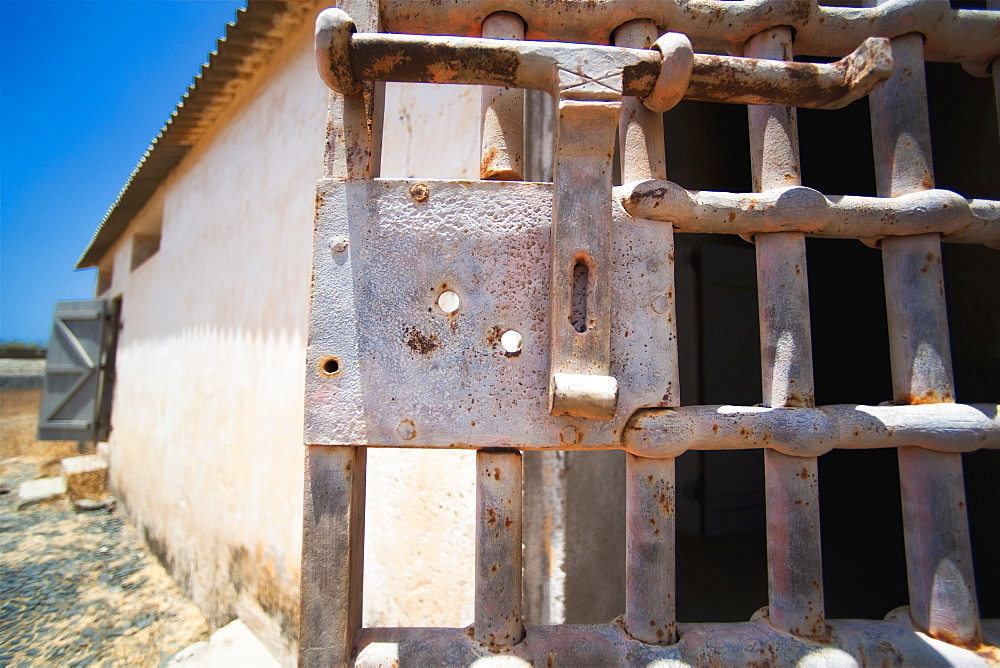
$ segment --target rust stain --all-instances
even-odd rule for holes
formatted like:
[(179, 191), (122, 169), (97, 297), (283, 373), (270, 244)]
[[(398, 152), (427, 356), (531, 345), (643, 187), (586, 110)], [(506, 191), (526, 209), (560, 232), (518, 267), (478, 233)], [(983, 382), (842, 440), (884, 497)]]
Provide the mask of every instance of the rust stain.
[(413, 326), (404, 328), (404, 339), (407, 346), (412, 350), (423, 355), (428, 355), (440, 346), (439, 338), (435, 334), (427, 335)]
[(485, 338), (486, 342), (489, 346), (494, 347), (499, 343), (504, 330), (500, 326), (494, 325), (487, 333)]
[(494, 467), (494, 477), (497, 481), (501, 480), (502, 476), (500, 468), (496, 467), (495, 469)]
[(420, 183), (412, 185), (409, 190), (409, 194), (414, 201), (420, 203), (426, 202), (428, 200), (430, 193), (430, 188), (425, 184)]
[(713, 424), (712, 426), (712, 430), (714, 434), (717, 434), (720, 428), (720, 425), (718, 424)]
[(809, 478), (809, 474), (807, 469), (803, 467), (799, 473), (799, 477), (804, 480)]
[(495, 525), (498, 520), (496, 511), (492, 508), (486, 508), (486, 515), (487, 519), (486, 523), (491, 526)]

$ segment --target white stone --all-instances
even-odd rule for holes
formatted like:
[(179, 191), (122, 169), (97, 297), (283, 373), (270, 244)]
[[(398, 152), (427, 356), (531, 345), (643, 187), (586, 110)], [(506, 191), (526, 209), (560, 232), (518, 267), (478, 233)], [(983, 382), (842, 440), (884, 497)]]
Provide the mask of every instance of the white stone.
[(166, 662), (166, 666), (228, 668), (265, 668), (278, 667), (278, 663), (261, 642), (246, 626), (240, 619), (236, 620), (214, 632), (207, 641), (196, 643), (180, 651)]
[(20, 485), (18, 495), (18, 502), (17, 506), (19, 509), (38, 502), (62, 497), (66, 492), (66, 480), (62, 477), (52, 477), (50, 478), (42, 478), (25, 482)]

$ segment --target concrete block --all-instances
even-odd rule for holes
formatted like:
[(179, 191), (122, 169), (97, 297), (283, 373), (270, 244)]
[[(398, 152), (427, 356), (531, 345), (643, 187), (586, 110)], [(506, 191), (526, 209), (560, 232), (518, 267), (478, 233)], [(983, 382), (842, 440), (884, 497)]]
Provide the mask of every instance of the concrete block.
[(54, 477), (52, 478), (42, 478), (21, 483), (19, 488), (17, 505), (19, 509), (45, 500), (61, 498), (66, 492), (66, 480), (62, 477)]
[(84, 499), (99, 500), (105, 497), (106, 493), (107, 469), (108, 465), (105, 460), (96, 455), (86, 455), (61, 460), (62, 473), (66, 481), (66, 490), (70, 498), (74, 500)]
[(247, 668), (277, 668), (278, 663), (261, 642), (245, 625), (240, 619), (236, 620), (214, 632), (207, 641), (196, 643), (179, 652), (166, 662), (166, 667)]

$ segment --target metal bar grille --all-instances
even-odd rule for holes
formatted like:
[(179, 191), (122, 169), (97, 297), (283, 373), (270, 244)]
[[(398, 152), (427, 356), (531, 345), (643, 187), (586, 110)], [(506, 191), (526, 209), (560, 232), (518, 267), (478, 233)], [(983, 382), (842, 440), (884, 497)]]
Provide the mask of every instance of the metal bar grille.
[[(633, 96), (603, 107), (594, 118), (618, 118), (624, 187), (614, 189), (616, 215), (663, 230), (651, 245), (672, 263), (672, 232), (739, 234), (756, 243), (763, 388), (762, 406), (680, 406), (672, 280), (651, 309), (666, 321), (657, 331), (668, 357), (657, 366), (668, 392), (634, 412), (624, 397), (600, 406), (629, 414), (594, 437), (569, 423), (557, 423), (558, 442), (483, 443), (420, 436), (411, 420), (401, 421), (396, 442), (365, 431), (364, 381), (342, 369), (360, 357), (355, 286), (320, 257), (356, 241), (348, 219), (359, 216), (375, 195), (350, 185), (377, 177), (377, 164), (370, 159), (378, 140), (379, 88), (352, 78), (375, 75), (381, 65), (333, 60), (334, 48), (358, 58), (348, 26), (319, 32), (320, 63), (328, 82), (357, 84), (348, 95), (332, 95), (327, 181), (321, 182), (307, 388), (307, 438), (314, 434), (307, 451), (300, 662), (307, 665), (471, 664), (485, 657), (506, 657), (539, 664), (647, 663), (658, 660), (703, 663), (827, 661), (838, 663), (988, 663), (1000, 660), (990, 642), (1000, 631), (999, 622), (978, 619), (959, 452), (1000, 447), (998, 406), (955, 404), (941, 266), (941, 240), (1000, 245), (1000, 204), (934, 189), (923, 66), (926, 60), (957, 61), (996, 80), (1000, 47), (1000, 12), (953, 10), (942, 0), (889, 2), (866, 9), (822, 7), (813, 0), (563, 3), (558, 14), (546, 3), (514, 0), (498, 15), (485, 0), (444, 0), (415, 13), (410, 0), (384, 0), (381, 14), (364, 1), (351, 8), (359, 32), (423, 32), (516, 40), (557, 38), (650, 50), (665, 27), (686, 33), (697, 46), (721, 44), (748, 57), (791, 62), (793, 52), (842, 57), (870, 37), (891, 37), (892, 75), (870, 96), (878, 196), (829, 198), (801, 185), (795, 107), (748, 105), (754, 194), (695, 192), (666, 181), (662, 116)], [(475, 623), (468, 629), (364, 629), (360, 628), (365, 456), (366, 446), (477, 448)], [(626, 602), (623, 616), (608, 625), (531, 626), (524, 623), (521, 599), (521, 449), (626, 449)], [(746, 623), (686, 624), (675, 619), (675, 458), (685, 450), (765, 449), (769, 606)], [(826, 620), (823, 601), (817, 457), (835, 448), (889, 448), (898, 450), (910, 599), (909, 614), (865, 621)], [(808, 235), (859, 239), (883, 249), (895, 406), (815, 406), (805, 244)], [(524, 177), (522, 92), (494, 86), (483, 90), (483, 179), (517, 181)], [(566, 196), (571, 170), (560, 185), (508, 184), (488, 191), (520, 202)], [(331, 436), (320, 414), (336, 402), (350, 424)], [(406, 187), (415, 202), (427, 201), (428, 185), (379, 181), (386, 192)], [(699, 67), (744, 67), (744, 62), (694, 55)], [(470, 78), (508, 83), (495, 62)], [(427, 336), (409, 341), (426, 352), (438, 344)], [(713, 94), (746, 103), (738, 87)], [(474, 43), (440, 42), (442, 48), (481, 48)], [(553, 347), (574, 345), (572, 335), (552, 338)], [(590, 113), (575, 99), (565, 115)], [(514, 349), (505, 347), (507, 358), (521, 354), (521, 332)], [(360, 36), (356, 43), (378, 46), (377, 36)], [(692, 79), (683, 85), (694, 98), (699, 85)], [(432, 80), (410, 68), (407, 80)], [(601, 374), (608, 373), (607, 359), (596, 359)], [(553, 234), (553, 258), (562, 237)], [(667, 42), (658, 43), (664, 62)]]

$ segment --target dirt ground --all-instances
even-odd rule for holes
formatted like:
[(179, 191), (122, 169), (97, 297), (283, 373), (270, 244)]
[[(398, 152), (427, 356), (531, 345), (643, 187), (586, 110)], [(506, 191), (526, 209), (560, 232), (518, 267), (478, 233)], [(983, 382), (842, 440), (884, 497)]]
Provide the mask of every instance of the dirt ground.
[(176, 652), (208, 637), (209, 629), (198, 608), (186, 598), (149, 551), (138, 533), (115, 508), (77, 513), (67, 500), (55, 500), (17, 510), (17, 489), (22, 481), (58, 474), (60, 459), (79, 454), (76, 442), (42, 442), (34, 441), (40, 390), (0, 390), (0, 589), (0, 666), (58, 665), (75, 666), (159, 665)]

